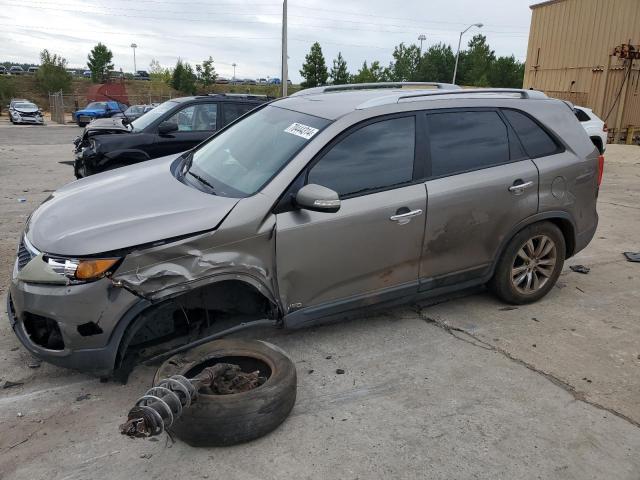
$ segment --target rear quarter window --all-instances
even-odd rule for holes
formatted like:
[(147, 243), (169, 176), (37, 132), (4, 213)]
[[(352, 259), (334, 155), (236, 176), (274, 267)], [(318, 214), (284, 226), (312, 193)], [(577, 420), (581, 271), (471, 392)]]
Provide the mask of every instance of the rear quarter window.
[(505, 116), (517, 134), (525, 150), (530, 158), (537, 158), (558, 153), (562, 150), (560, 146), (538, 123), (528, 116), (518, 111), (512, 110), (502, 110)]

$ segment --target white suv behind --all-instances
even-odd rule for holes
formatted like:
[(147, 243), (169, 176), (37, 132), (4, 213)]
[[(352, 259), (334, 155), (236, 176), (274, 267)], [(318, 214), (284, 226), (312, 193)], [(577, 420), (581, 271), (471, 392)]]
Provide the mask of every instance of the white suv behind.
[(606, 123), (597, 116), (594, 113), (591, 109), (584, 107), (574, 106), (576, 116), (593, 142), (599, 150), (602, 155), (605, 151), (607, 143), (608, 129)]

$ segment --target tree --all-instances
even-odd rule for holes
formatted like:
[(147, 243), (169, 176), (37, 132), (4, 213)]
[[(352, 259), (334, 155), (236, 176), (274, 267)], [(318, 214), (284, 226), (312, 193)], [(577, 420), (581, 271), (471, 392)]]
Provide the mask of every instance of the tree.
[(172, 73), (171, 80), (171, 86), (175, 89), (184, 93), (191, 94), (195, 94), (196, 90), (196, 77), (192, 67), (187, 63), (183, 63), (181, 59), (179, 58)]
[(199, 70), (199, 76), (200, 80), (204, 86), (208, 86), (216, 82), (217, 75), (215, 69), (213, 65), (214, 61), (210, 55), (209, 58), (203, 61), (200, 69)]
[(339, 51), (337, 58), (333, 60), (333, 66), (329, 75), (334, 85), (345, 84), (349, 83), (350, 76), (347, 68), (347, 64)]
[(468, 50), (461, 54), (459, 64), (459, 79), (458, 83), (481, 87), (485, 87), (490, 85), (488, 77), (490, 67), (495, 60), (495, 54), (486, 42), (486, 36), (478, 34), (471, 39), (468, 44)]
[(386, 70), (386, 77), (392, 81), (413, 81), (417, 80), (420, 61), (420, 50), (418, 46), (413, 44), (409, 46), (405, 46), (403, 42), (394, 48), (393, 56), (394, 60)]
[(424, 53), (420, 63), (418, 75), (419, 81), (446, 82), (451, 82), (455, 62), (455, 58), (451, 46), (441, 43), (433, 45)]
[(10, 100), (16, 96), (16, 90), (15, 79), (11, 76), (0, 75), (0, 112), (2, 106), (7, 104)]
[(150, 63), (149, 70), (149, 74), (151, 81), (157, 84), (171, 84), (171, 79), (172, 77), (170, 69), (162, 67), (158, 60), (152, 59)]
[(304, 63), (300, 72), (301, 76), (306, 80), (300, 84), (304, 88), (309, 88), (323, 85), (327, 83), (328, 73), (324, 57), (319, 43), (316, 42), (311, 46), (310, 53), (306, 55)]
[(71, 75), (66, 71), (67, 63), (66, 59), (56, 54), (51, 54), (46, 48), (40, 52), (40, 65), (36, 75), (36, 81), (41, 91), (46, 94), (59, 91), (67, 91), (70, 89), (72, 80)]
[(385, 69), (382, 68), (379, 61), (374, 61), (371, 63), (371, 67), (368, 66), (366, 61), (364, 61), (363, 65), (359, 71), (351, 77), (351, 83), (373, 83), (383, 81), (385, 80)]
[(108, 75), (109, 71), (113, 70), (114, 67), (112, 63), (113, 54), (104, 44), (98, 43), (92, 50), (88, 56), (88, 60), (87, 64), (91, 74), (92, 81), (101, 83), (104, 82)]
[(492, 63), (489, 69), (487, 78), (489, 83), (492, 87), (513, 88), (522, 88), (524, 76), (524, 64), (516, 60), (516, 59), (513, 55), (509, 57), (499, 57)]

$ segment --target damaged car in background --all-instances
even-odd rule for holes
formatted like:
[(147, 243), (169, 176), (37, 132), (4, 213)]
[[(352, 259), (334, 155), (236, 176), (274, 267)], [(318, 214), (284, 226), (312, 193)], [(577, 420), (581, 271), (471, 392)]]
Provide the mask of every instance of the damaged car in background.
[(74, 142), (75, 150), (74, 173), (79, 178), (164, 156), (183, 152), (192, 148), (206, 139), (218, 130), (254, 108), (268, 101), (270, 97), (258, 95), (230, 94), (212, 94), (203, 96), (176, 98), (163, 103), (130, 122), (122, 120), (123, 115), (111, 118), (94, 120)]
[(410, 84), (378, 84), (314, 88), (261, 106), (185, 154), (168, 156), (76, 181), (53, 193), (29, 218), (21, 238), (8, 297), (9, 320), (17, 336), (31, 353), (51, 363), (104, 375), (126, 371), (138, 360), (178, 351), (223, 334), (254, 326), (299, 327), (339, 319), (369, 307), (415, 301), (486, 283), (505, 303), (522, 304), (537, 301), (549, 292), (559, 276), (565, 259), (582, 250), (592, 239), (599, 219), (595, 209), (604, 163), (570, 107), (539, 92), (498, 89), (466, 91), (447, 84)]
[(37, 105), (24, 99), (23, 101), (12, 101), (9, 107), (9, 114), (11, 123), (16, 124), (29, 124), (44, 125), (44, 119), (43, 114)]

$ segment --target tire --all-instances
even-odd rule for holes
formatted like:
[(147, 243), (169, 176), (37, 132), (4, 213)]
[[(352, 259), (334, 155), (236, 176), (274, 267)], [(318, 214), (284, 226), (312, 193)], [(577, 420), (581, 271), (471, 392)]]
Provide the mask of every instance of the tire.
[[(177, 374), (193, 378), (205, 366), (209, 366), (220, 362), (223, 357), (247, 357), (251, 360), (256, 359), (266, 365), (272, 371), (266, 382), (255, 389), (240, 393), (227, 395), (199, 394), (190, 407), (185, 409), (182, 415), (169, 430), (192, 447), (226, 446), (246, 442), (263, 436), (275, 429), (287, 418), (295, 402), (297, 378), (295, 366), (282, 350), (270, 344), (260, 341), (232, 340), (218, 340), (195, 348), (185, 353), (174, 356), (163, 363), (154, 376), (154, 386), (163, 379)], [(228, 363), (235, 363), (233, 359), (228, 359)]]
[[(514, 236), (507, 245), (500, 258), (493, 276), (488, 285), (495, 295), (506, 303), (519, 305), (536, 302), (547, 294), (554, 286), (562, 270), (566, 254), (566, 242), (563, 234), (557, 226), (549, 222), (541, 222), (526, 227)], [(549, 239), (553, 244), (552, 251), (542, 256), (549, 245)], [(543, 238), (547, 238), (547, 243), (538, 251)], [(520, 255), (524, 254), (529, 259), (529, 263)], [(535, 258), (537, 251), (541, 258)], [(529, 240), (533, 243), (528, 245)], [(536, 288), (536, 278), (538, 284)]]

